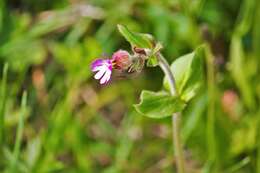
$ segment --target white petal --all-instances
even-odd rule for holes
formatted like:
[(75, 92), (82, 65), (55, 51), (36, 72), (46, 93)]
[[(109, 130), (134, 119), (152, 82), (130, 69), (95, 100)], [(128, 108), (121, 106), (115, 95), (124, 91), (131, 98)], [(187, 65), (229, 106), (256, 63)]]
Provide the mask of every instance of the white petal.
[(105, 66), (101, 66), (104, 68), (100, 68), (100, 70), (96, 73), (94, 77), (95, 79), (99, 79), (103, 76), (107, 69)]
[(111, 70), (108, 69), (105, 73), (103, 77), (101, 78), (100, 83), (101, 84), (103, 84), (107, 82), (107, 80), (108, 82), (111, 76), (111, 72), (112, 74)]
[(92, 70), (93, 72), (98, 71), (104, 67), (102, 66), (97, 66)]

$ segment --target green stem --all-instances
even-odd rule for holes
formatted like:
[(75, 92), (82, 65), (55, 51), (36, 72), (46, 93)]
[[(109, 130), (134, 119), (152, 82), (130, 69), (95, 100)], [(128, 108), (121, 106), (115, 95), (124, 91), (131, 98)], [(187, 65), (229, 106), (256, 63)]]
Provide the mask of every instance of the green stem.
[[(178, 113), (174, 113), (172, 116), (172, 121), (173, 139), (173, 143), (174, 151), (177, 163), (177, 167), (178, 173), (183, 173), (185, 172), (184, 167), (185, 169), (184, 163), (184, 159), (182, 146), (180, 134), (181, 115), (181, 114), (179, 111)], [(176, 88), (175, 80), (168, 63), (164, 57), (163, 58), (162, 54), (158, 54), (157, 56), (159, 64), (159, 65), (164, 73), (168, 81), (169, 82), (171, 95), (178, 95)]]

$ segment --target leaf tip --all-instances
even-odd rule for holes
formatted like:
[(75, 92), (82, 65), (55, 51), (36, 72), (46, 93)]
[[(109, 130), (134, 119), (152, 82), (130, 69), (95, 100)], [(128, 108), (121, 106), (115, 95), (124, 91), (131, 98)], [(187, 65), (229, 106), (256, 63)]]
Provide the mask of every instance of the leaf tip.
[(124, 28), (126, 27), (120, 24), (117, 24), (117, 27), (120, 33)]

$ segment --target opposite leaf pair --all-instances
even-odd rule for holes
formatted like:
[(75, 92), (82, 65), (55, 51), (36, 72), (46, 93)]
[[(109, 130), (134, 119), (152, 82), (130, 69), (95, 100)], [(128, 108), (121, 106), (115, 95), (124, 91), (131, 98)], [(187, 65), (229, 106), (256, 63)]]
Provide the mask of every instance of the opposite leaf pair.
[[(161, 92), (142, 91), (140, 99), (141, 99), (141, 102), (135, 106), (136, 110), (143, 115), (152, 118), (162, 118), (170, 116), (174, 113), (182, 111), (185, 107), (188, 102), (193, 98), (200, 88), (202, 81), (203, 74), (202, 63), (202, 59), (204, 55), (203, 48), (204, 47), (200, 47), (191, 53), (183, 56), (174, 61), (171, 66), (171, 70), (175, 78), (176, 86), (177, 91), (179, 95), (177, 96), (171, 96), (169, 92)], [(164, 88), (169, 91), (169, 84), (165, 77), (164, 80)]]

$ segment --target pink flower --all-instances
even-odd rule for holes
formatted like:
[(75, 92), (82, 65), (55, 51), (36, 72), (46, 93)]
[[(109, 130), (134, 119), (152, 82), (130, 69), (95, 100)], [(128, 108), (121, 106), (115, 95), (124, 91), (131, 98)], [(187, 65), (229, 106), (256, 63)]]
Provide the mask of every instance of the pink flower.
[(112, 57), (112, 61), (114, 65), (114, 66), (116, 69), (125, 70), (131, 65), (130, 56), (128, 52), (123, 50), (119, 50), (113, 54)]
[(94, 72), (97, 72), (94, 77), (95, 79), (100, 80), (100, 84), (104, 84), (108, 82), (110, 80), (112, 72), (112, 63), (110, 59), (98, 59), (93, 62), (92, 62), (91, 66), (91, 70)]
[(113, 68), (121, 70), (127, 70), (131, 65), (130, 55), (127, 51), (121, 50), (119, 50), (113, 54), (111, 59), (97, 59), (91, 63), (91, 70), (96, 73), (94, 77), (95, 79), (100, 80), (100, 84), (104, 84), (108, 82), (110, 79), (112, 74), (112, 70)]

